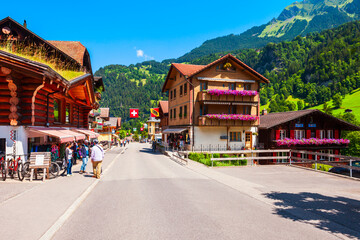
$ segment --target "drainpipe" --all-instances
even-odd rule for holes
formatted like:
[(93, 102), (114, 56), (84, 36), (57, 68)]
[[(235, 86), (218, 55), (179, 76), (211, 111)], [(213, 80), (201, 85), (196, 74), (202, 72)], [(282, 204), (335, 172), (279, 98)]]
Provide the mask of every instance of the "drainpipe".
[(48, 93), (47, 96), (47, 112), (46, 123), (46, 127), (49, 127), (49, 96), (59, 92), (61, 91), (54, 91), (56, 92)]
[(192, 99), (192, 151), (194, 151), (194, 132), (195, 116), (195, 104), (194, 100), (195, 96), (195, 88), (193, 84), (189, 81), (187, 76), (184, 76), (185, 79), (193, 89), (192, 90), (192, 96), (193, 94)]

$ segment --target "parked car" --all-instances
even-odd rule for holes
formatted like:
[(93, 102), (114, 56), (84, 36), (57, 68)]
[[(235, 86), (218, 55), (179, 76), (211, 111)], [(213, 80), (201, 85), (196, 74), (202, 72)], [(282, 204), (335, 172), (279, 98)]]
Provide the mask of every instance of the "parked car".
[[(344, 173), (349, 173), (350, 171), (349, 169), (340, 167), (332, 167), (329, 171), (329, 172), (341, 174)], [(354, 170), (353, 168), (353, 174), (356, 173), (360, 173), (360, 161), (353, 161), (352, 164), (352, 166), (359, 167), (359, 170)]]

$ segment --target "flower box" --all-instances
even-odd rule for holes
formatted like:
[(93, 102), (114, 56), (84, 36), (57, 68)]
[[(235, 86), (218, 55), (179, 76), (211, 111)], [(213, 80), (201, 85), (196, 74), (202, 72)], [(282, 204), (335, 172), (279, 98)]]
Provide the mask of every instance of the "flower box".
[(218, 96), (228, 95), (235, 96), (254, 96), (258, 95), (258, 93), (257, 91), (247, 90), (225, 90), (213, 89), (209, 89), (211, 90), (207, 90), (207, 93), (211, 95)]
[(210, 119), (228, 120), (233, 120), (250, 121), (255, 121), (259, 119), (259, 118), (260, 117), (251, 115), (235, 114), (207, 114), (206, 117)]
[(337, 145), (346, 144), (346, 145), (350, 143), (350, 140), (346, 139), (322, 139), (316, 138), (304, 139), (298, 140), (300, 139), (296, 139), (284, 138), (286, 139), (278, 140), (276, 142), (278, 146), (286, 146), (305, 145), (330, 145), (335, 144)]

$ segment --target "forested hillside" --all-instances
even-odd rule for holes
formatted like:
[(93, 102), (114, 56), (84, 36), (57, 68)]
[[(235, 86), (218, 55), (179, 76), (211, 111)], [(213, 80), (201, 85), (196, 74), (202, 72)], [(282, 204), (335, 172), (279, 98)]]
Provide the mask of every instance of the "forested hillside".
[(360, 0), (306, 0), (294, 3), (284, 9), (277, 19), (274, 19), (268, 23), (263, 25), (254, 27), (240, 34), (233, 34), (205, 41), (202, 45), (181, 57), (176, 62), (188, 62), (200, 57), (213, 53), (225, 51), (230, 51), (247, 48), (257, 48), (262, 47), (271, 42), (276, 43), (283, 41), (291, 40), (299, 35), (304, 36), (309, 33), (316, 32), (336, 27), (344, 23), (359, 19), (360, 7)]
[[(305, 104), (301, 103), (300, 109), (305, 105), (312, 106), (318, 105), (330, 100), (337, 94), (344, 95), (360, 87), (360, 22), (356, 21), (319, 33), (312, 33), (303, 38), (299, 36), (291, 41), (275, 44), (271, 43), (260, 49), (256, 50), (251, 49), (232, 51), (231, 53), (262, 74), (270, 80), (271, 84), (264, 86), (261, 92), (261, 104), (266, 104), (271, 100), (268, 111), (285, 111), (298, 109), (296, 102), (284, 101), (290, 96), (297, 98), (304, 99)], [(144, 117), (148, 117), (150, 107), (155, 106), (157, 100), (167, 98), (160, 93), (169, 65), (166, 61), (162, 63), (151, 61), (135, 65), (126, 66), (112, 65), (100, 69), (96, 74), (103, 76), (106, 89), (103, 95), (102, 106), (109, 106), (113, 115), (127, 118), (129, 107), (139, 107)], [(191, 61), (192, 64), (207, 64), (219, 58), (228, 52), (222, 52), (205, 56)]]

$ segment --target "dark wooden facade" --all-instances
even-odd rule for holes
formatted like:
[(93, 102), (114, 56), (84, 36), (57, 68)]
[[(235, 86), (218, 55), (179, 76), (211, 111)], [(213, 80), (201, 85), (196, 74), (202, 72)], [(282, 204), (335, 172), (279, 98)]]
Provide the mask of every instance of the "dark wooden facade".
[[(287, 149), (306, 150), (316, 152), (322, 152), (327, 153), (340, 154), (340, 150), (348, 146), (345, 144), (311, 145), (306, 145), (278, 146), (276, 141), (284, 138), (295, 139), (299, 139), (303, 138), (308, 139), (312, 138), (319, 139), (327, 138), (332, 139), (340, 139), (342, 131), (360, 131), (359, 127), (351, 124), (327, 114), (324, 113), (318, 110), (302, 110), (304, 111), (277, 113), (272, 113), (260, 116), (259, 137), (259, 147), (266, 149)], [(312, 156), (305, 156), (311, 160)]]

